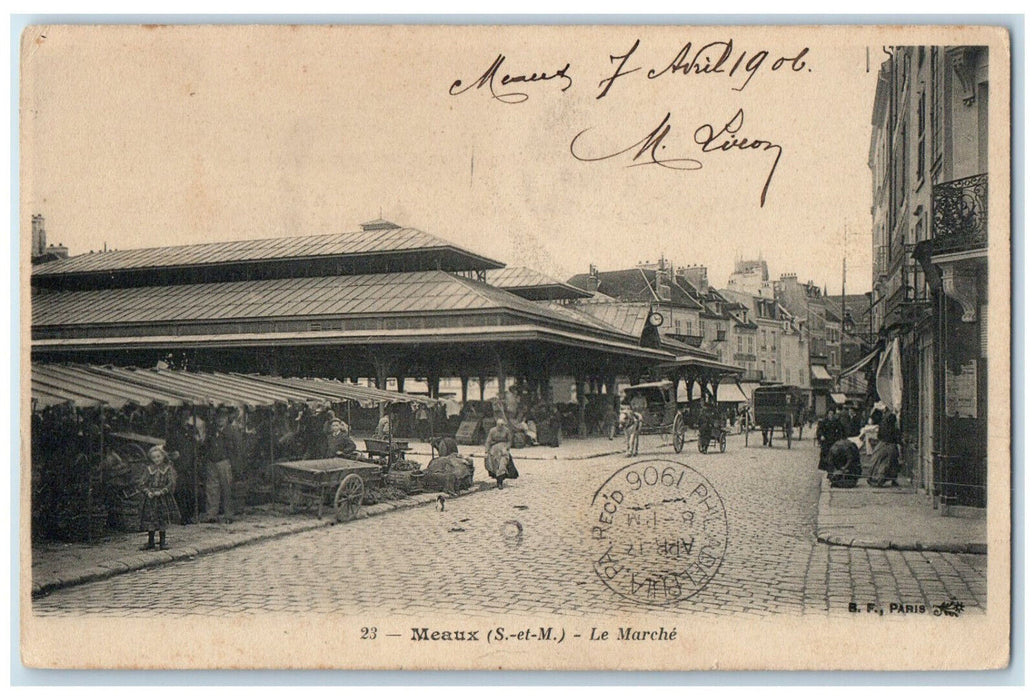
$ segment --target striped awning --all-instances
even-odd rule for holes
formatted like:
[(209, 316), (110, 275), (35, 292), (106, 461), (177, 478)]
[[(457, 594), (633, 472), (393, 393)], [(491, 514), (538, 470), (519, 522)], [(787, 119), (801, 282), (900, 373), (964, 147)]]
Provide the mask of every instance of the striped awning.
[(350, 400), (367, 404), (400, 403), (432, 405), (442, 403), (439, 399), (411, 395), (332, 380), (315, 378), (286, 378), (256, 375), (198, 372), (167, 369), (142, 369), (105, 366), (70, 365), (33, 363), (31, 373), (32, 409), (37, 410), (61, 404), (70, 404), (81, 408), (104, 406), (120, 409), (128, 405), (147, 406), (155, 404), (170, 406), (194, 405), (259, 407), (296, 402)]

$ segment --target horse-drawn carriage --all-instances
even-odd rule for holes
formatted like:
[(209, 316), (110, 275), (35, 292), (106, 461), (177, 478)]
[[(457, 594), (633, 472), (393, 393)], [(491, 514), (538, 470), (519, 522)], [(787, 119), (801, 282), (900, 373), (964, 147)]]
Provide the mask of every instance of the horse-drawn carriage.
[(673, 382), (667, 380), (639, 384), (627, 387), (623, 391), (622, 403), (627, 405), (642, 417), (639, 435), (671, 435), (671, 444), (676, 453), (680, 453), (684, 447), (687, 422), (684, 410), (678, 406), (676, 388)]
[[(781, 428), (787, 443), (787, 448), (791, 448), (794, 427), (802, 425), (804, 403), (802, 390), (798, 387), (787, 385), (761, 386), (755, 390), (753, 395), (754, 413), (754, 421), (761, 429), (764, 445), (773, 446), (775, 428)], [(748, 441), (750, 430), (745, 433), (745, 446)]]
[(707, 406), (702, 411), (698, 421), (698, 448), (701, 453), (706, 453), (711, 445), (716, 446), (720, 452), (725, 453), (728, 433), (724, 425), (724, 419), (713, 406)]

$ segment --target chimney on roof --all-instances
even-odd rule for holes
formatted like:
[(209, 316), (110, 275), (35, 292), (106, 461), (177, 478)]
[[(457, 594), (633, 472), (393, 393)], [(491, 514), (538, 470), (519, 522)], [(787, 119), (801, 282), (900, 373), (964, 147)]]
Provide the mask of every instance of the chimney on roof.
[(589, 270), (589, 274), (587, 282), (587, 291), (594, 294), (598, 291), (600, 283), (598, 268), (594, 265), (590, 263)]
[(708, 279), (707, 267), (702, 265), (694, 265), (686, 268), (681, 268), (678, 272), (679, 275), (686, 278), (699, 292), (706, 293), (709, 286)]
[(31, 219), (32, 229), (31, 257), (35, 258), (43, 255), (46, 248), (46, 234), (44, 226), (44, 218), (42, 214), (34, 214)]

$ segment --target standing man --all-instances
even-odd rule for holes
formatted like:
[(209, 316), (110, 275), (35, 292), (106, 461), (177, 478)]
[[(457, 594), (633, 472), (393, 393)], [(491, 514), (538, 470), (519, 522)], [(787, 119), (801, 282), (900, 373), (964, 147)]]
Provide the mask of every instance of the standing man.
[(422, 441), (430, 442), (431, 437), (430, 418), (430, 414), (427, 406), (422, 403), (417, 405), (415, 418), (418, 435)]
[(205, 438), (204, 422), (192, 414), (190, 410), (182, 410), (167, 437), (166, 444), (170, 457), (173, 461), (177, 476), (174, 497), (180, 511), (181, 523), (185, 525), (194, 522), (197, 496), (196, 489), (196, 469), (204, 469), (204, 464), (195, 464), (196, 454), (200, 452)]
[(208, 523), (219, 522), (221, 512), (223, 522), (232, 522), (233, 513), (232, 498), (233, 471), (231, 463), (240, 460), (242, 453), (242, 438), (235, 427), (230, 423), (229, 409), (222, 407), (216, 411), (214, 426), (209, 430), (203, 449), (205, 461), (206, 491), (206, 510), (201, 522)]
[(829, 451), (834, 444), (846, 437), (844, 428), (836, 415), (833, 407), (828, 409), (826, 418), (820, 421), (817, 431), (817, 436), (820, 446), (820, 460), (818, 469), (830, 472), (829, 457)]

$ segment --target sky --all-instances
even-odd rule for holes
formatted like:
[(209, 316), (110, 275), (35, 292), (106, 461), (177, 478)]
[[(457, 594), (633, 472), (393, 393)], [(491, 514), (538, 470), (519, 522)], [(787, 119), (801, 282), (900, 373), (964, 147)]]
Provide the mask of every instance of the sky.
[[(678, 264), (706, 264), (712, 283), (723, 287), (736, 259), (766, 258), (773, 277), (790, 271), (839, 293), (845, 252), (849, 293), (868, 291), (871, 285), (871, 176), (867, 165), (872, 104), (881, 39), (872, 30), (678, 27), (302, 27), (30, 27), (22, 38), (22, 236), (28, 236), (31, 213), (44, 214), (49, 242), (65, 244), (74, 255), (102, 248), (127, 248), (350, 231), (376, 216), (417, 228), (512, 265), (527, 265), (564, 279), (590, 268), (617, 269), (662, 256)], [(724, 127), (759, 147), (723, 151)], [(504, 75), (538, 75), (540, 81), (502, 84)], [(696, 71), (717, 61), (729, 45), (722, 72)], [(503, 56), (491, 86), (477, 81)], [(709, 43), (688, 75), (677, 69)], [(615, 70), (629, 70), (600, 95)]]

